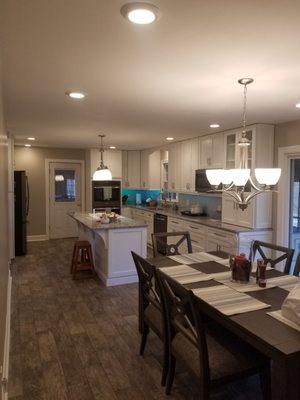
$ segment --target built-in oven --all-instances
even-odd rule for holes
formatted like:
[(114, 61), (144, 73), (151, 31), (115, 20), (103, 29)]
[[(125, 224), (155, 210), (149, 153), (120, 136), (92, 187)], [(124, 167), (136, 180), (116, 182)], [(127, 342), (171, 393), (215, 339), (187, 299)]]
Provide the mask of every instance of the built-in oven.
[[(168, 218), (167, 216), (159, 213), (155, 213), (154, 216), (154, 233), (163, 233), (167, 232)], [(162, 244), (158, 242), (157, 244), (157, 248), (158, 252), (165, 255), (166, 253), (166, 249)], [(167, 243), (167, 238), (163, 238), (161, 239), (163, 243)]]
[(112, 180), (110, 181), (92, 181), (92, 208), (98, 211), (103, 211), (107, 210), (116, 212), (120, 214), (121, 208), (121, 182), (117, 180)]

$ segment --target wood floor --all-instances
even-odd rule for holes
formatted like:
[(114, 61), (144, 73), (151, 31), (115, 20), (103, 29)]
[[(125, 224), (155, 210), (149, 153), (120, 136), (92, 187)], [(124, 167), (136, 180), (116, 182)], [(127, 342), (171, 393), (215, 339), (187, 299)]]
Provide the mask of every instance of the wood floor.
[[(172, 396), (164, 396), (164, 389), (160, 386), (162, 349), (159, 341), (154, 335), (150, 336), (144, 357), (138, 356), (139, 338), (137, 327), (137, 284), (106, 288), (97, 280), (72, 281), (69, 274), (73, 240), (54, 240), (56, 241), (30, 243), (28, 255), (17, 258), (13, 266), (12, 316), (9, 389), (9, 398), (15, 400), (37, 400), (52, 399), (89, 400), (198, 399), (196, 383), (190, 378), (184, 370), (180, 370), (176, 377)], [(211, 398), (218, 400), (257, 400), (261, 398), (258, 382), (255, 378), (215, 393)]]

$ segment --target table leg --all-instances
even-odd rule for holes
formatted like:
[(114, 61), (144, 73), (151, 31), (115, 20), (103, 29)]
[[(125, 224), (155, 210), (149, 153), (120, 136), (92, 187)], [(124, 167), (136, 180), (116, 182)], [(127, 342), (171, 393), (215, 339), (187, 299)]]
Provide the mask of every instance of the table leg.
[(281, 359), (279, 360), (274, 360), (272, 366), (272, 400), (300, 400), (300, 367), (299, 362), (296, 362), (296, 360)]

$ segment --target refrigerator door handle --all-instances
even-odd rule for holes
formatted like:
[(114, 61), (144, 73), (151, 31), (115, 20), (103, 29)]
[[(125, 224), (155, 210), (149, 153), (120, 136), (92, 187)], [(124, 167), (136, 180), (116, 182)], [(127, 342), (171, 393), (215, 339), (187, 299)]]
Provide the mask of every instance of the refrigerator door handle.
[(30, 196), (29, 187), (28, 178), (26, 175), (26, 216), (28, 216), (29, 210)]

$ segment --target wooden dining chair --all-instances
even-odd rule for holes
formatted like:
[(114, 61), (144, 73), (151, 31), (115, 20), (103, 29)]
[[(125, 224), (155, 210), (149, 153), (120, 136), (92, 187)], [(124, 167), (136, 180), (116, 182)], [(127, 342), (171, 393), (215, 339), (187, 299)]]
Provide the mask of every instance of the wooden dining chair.
[(298, 278), (300, 275), (300, 251), (297, 256), (294, 268), (293, 275), (297, 276)]
[(166, 394), (170, 394), (175, 374), (176, 362), (179, 361), (198, 381), (200, 388), (199, 399), (204, 400), (209, 400), (212, 389), (256, 374), (260, 376), (261, 387), (265, 400), (270, 400), (270, 361), (254, 349), (220, 326), (208, 319), (208, 314), (204, 312), (206, 304), (187, 289), (159, 270), (157, 274), (162, 293), (163, 309), (166, 314), (168, 342), (169, 346), (169, 367), (166, 388)]
[[(180, 246), (184, 247), (183, 246), (186, 242), (188, 253), (192, 253), (192, 247), (190, 235), (188, 231), (181, 232), (176, 232), (152, 233), (153, 254), (154, 258), (159, 255), (159, 250), (164, 253), (164, 255), (168, 256), (173, 255), (180, 255)], [(168, 243), (169, 238), (174, 238), (179, 238), (176, 243)]]
[(164, 353), (164, 359), (161, 384), (165, 386), (168, 368), (167, 364), (168, 360), (168, 346), (166, 340), (167, 338), (166, 333), (166, 323), (163, 317), (161, 302), (156, 275), (156, 268), (145, 259), (139, 255), (132, 251), (132, 255), (138, 275), (139, 283), (139, 330), (141, 334), (140, 355), (144, 354), (147, 339), (150, 329), (160, 338), (163, 343)]
[[(276, 265), (284, 261), (285, 260), (283, 273), (288, 274), (290, 273), (292, 261), (294, 253), (294, 249), (288, 248), (278, 245), (268, 243), (256, 240), (252, 242), (250, 255), (250, 259), (254, 260), (257, 252), (258, 252), (265, 263), (269, 263), (272, 268), (276, 269)], [(267, 249), (276, 252), (283, 253), (278, 257), (267, 257), (265, 253)]]

